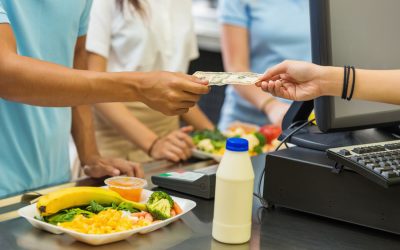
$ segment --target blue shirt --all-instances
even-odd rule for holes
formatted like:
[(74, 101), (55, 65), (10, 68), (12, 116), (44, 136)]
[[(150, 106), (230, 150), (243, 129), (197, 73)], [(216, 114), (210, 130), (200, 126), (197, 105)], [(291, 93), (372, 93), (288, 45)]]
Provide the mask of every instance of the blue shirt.
[[(0, 197), (4, 197), (9, 195), (44, 186), (56, 184), (68, 181), (70, 177), (69, 148), (68, 144), (71, 126), (71, 108), (48, 108), (31, 106), (0, 99)], [(91, 0), (31, 0), (27, 1), (11, 0), (0, 0), (0, 23), (10, 23), (17, 42), (18, 54), (70, 67), (73, 65), (74, 48), (78, 37), (84, 35), (87, 30)]]
[[(228, 24), (242, 27), (247, 29), (249, 34), (249, 49), (250, 67), (251, 71), (259, 73), (264, 73), (266, 69), (287, 59), (311, 61), (311, 43), (310, 30), (309, 7), (309, 0), (219, 0), (219, 16), (221, 24)], [(267, 117), (250, 103), (244, 99), (235, 91), (233, 87), (228, 86), (224, 103), (221, 113), (221, 119), (219, 125), (220, 129), (225, 130), (229, 124), (236, 120), (261, 125), (267, 123)]]

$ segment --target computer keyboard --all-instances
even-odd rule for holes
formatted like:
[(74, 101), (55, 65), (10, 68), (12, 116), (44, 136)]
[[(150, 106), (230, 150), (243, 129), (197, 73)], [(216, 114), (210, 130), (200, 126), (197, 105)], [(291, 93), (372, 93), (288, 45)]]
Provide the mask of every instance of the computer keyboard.
[(350, 168), (369, 179), (385, 187), (388, 187), (392, 185), (400, 184), (400, 140), (395, 140), (393, 141), (389, 141), (377, 143), (356, 145), (351, 146), (327, 149), (327, 154), (329, 158), (337, 162), (337, 164)]

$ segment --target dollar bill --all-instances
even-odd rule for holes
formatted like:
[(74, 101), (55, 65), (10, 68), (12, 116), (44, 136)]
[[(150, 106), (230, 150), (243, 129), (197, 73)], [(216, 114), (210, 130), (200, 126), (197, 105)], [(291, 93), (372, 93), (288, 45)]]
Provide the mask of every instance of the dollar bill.
[(209, 81), (209, 85), (213, 85), (220, 86), (228, 84), (251, 85), (256, 83), (261, 75), (261, 74), (254, 73), (250, 72), (208, 72), (198, 71), (193, 74), (193, 75), (201, 79)]

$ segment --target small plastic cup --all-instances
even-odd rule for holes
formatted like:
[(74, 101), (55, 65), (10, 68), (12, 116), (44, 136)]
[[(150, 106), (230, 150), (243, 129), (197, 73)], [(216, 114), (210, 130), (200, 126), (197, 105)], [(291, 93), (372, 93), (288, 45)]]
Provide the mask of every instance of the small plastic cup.
[(108, 178), (104, 181), (108, 188), (118, 193), (124, 198), (132, 201), (139, 202), (141, 198), (141, 195), (143, 188), (147, 186), (147, 181), (144, 179), (134, 177), (120, 176), (116, 176), (118, 177), (114, 177)]

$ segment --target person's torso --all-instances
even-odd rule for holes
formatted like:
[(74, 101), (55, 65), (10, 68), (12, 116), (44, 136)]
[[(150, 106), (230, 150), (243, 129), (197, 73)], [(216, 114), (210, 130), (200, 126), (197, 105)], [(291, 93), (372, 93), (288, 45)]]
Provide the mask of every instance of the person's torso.
[[(266, 69), (287, 59), (296, 60), (311, 61), (311, 40), (310, 29), (309, 6), (308, 0), (243, 0), (246, 7), (247, 23), (247, 27), (249, 34), (249, 47), (250, 71), (258, 73), (263, 73)], [(229, 120), (229, 122), (237, 119), (248, 122), (253, 120), (255, 124), (262, 125), (268, 120), (264, 113), (260, 111), (236, 92), (233, 87), (228, 86), (226, 93), (226, 100), (222, 112), (222, 116), (227, 116), (222, 120)], [(226, 128), (227, 124), (219, 126)]]
[(142, 1), (143, 9), (142, 15), (125, 1), (124, 8), (115, 7), (113, 16), (110, 55), (108, 59), (108, 71), (114, 72), (125, 71), (149, 71), (160, 70), (186, 72), (188, 68), (190, 60), (197, 56), (197, 47), (194, 48), (193, 41), (195, 41), (195, 37), (191, 13), (191, 0), (152, 0)]
[(268, 68), (287, 59), (309, 61), (311, 60), (311, 40), (310, 29), (309, 6), (308, 0), (248, 0), (248, 23), (250, 47), (250, 65), (252, 71), (258, 73), (262, 73)]
[[(188, 68), (190, 60), (197, 56), (197, 48), (191, 13), (191, 0), (149, 0), (143, 2), (144, 11), (142, 17), (136, 10), (128, 9), (126, 3), (124, 9), (115, 9), (113, 22), (110, 55), (108, 59), (108, 71), (114, 72), (123, 71), (156, 71), (160, 70), (186, 72)], [(159, 112), (151, 109), (142, 103), (126, 103), (127, 107), (136, 118), (158, 135), (162, 136), (179, 128), (179, 116), (166, 116)], [(136, 146), (131, 144), (110, 125), (96, 115), (96, 134), (99, 141), (103, 145), (99, 145), (103, 152), (115, 152), (114, 155), (122, 157), (125, 152), (139, 150)], [(115, 147), (121, 148), (117, 154)], [(133, 159), (140, 161), (142, 159)]]
[[(0, 99), (0, 145), (0, 168), (2, 172), (0, 176), (0, 197), (47, 185), (68, 181), (70, 174), (68, 152), (68, 145), (71, 123), (71, 108), (48, 108), (31, 106)], [(81, 0), (32, 0), (26, 1), (0, 0), (7, 14), (17, 42), (18, 54), (66, 66), (72, 68), (74, 50), (80, 27), (80, 18), (89, 2)]]

